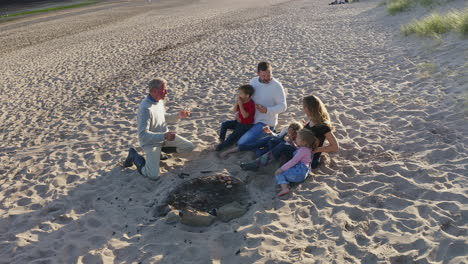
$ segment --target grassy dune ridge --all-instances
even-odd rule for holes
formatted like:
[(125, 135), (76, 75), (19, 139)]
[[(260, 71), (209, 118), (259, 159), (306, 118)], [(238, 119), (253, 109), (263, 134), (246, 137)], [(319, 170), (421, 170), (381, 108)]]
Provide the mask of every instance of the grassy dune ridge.
[[(443, 34), (453, 31), (459, 32), (464, 37), (468, 36), (468, 7), (460, 10), (455, 10), (444, 13), (436, 12), (432, 12), (425, 17), (414, 20), (408, 24), (402, 26), (401, 29), (402, 33), (406, 36), (413, 34), (425, 37), (434, 37), (438, 38)], [(385, 0), (379, 4), (379, 6), (383, 5), (387, 6), (387, 10), (390, 15), (394, 15), (414, 9), (419, 6), (424, 7), (428, 10), (436, 8), (437, 6), (442, 7), (452, 1), (449, 0)]]
[(410, 8), (418, 5), (426, 7), (429, 7), (440, 4), (443, 4), (444, 2), (440, 0), (389, 0), (387, 4), (388, 4), (388, 12), (392, 15), (409, 10)]
[(435, 12), (419, 20), (415, 20), (409, 24), (402, 26), (402, 31), (404, 35), (416, 34), (420, 36), (429, 36), (438, 37), (442, 34), (449, 32), (453, 30), (458, 32), (462, 34), (462, 36), (468, 36), (468, 9), (461, 11), (451, 11), (444, 15)]
[(76, 8), (85, 6), (97, 3), (99, 1), (95, 0), (86, 0), (82, 3), (72, 4), (68, 5), (53, 7), (40, 9), (22, 12), (14, 13), (12, 14), (0, 15), (0, 19), (5, 18), (17, 17), (20, 16), (33, 14), (46, 12), (55, 11), (66, 9)]

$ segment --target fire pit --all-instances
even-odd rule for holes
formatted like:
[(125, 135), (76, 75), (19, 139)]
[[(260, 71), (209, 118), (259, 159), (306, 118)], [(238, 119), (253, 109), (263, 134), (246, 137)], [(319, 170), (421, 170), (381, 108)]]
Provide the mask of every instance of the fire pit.
[(234, 177), (223, 174), (208, 176), (189, 180), (176, 187), (167, 197), (166, 203), (172, 209), (173, 213), (167, 215), (178, 215), (182, 223), (195, 226), (204, 226), (209, 225), (216, 219), (226, 222), (241, 216), (247, 211), (249, 194), (245, 184), (240, 180)]

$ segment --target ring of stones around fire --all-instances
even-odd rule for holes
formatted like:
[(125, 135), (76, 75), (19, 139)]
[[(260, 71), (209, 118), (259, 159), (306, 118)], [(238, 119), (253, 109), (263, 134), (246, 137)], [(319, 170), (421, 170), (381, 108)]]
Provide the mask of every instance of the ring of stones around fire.
[(188, 180), (175, 187), (169, 194), (164, 204), (157, 207), (155, 212), (155, 216), (162, 216), (166, 217), (166, 223), (171, 224), (179, 222), (191, 226), (209, 226), (216, 220), (227, 222), (233, 219), (238, 218), (246, 213), (250, 204), (248, 202), (249, 196), (248, 191), (244, 182), (237, 178), (223, 174), (218, 174)]

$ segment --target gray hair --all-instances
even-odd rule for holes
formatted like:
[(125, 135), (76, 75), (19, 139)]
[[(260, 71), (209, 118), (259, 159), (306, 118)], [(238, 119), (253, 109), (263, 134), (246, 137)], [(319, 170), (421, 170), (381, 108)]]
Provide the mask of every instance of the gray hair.
[(158, 78), (151, 80), (148, 85), (149, 92), (151, 92), (155, 89), (160, 89), (164, 86), (163, 85), (167, 83), (165, 79), (161, 78)]

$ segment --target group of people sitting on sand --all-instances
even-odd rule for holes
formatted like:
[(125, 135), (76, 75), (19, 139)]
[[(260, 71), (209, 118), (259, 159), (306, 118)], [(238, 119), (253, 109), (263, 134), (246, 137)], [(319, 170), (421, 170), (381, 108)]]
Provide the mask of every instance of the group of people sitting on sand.
[[(286, 98), (283, 85), (272, 76), (272, 69), (269, 62), (259, 62), (257, 69), (257, 77), (253, 78), (249, 84), (241, 85), (238, 89), (238, 96), (233, 108), (235, 119), (222, 122), (219, 136), (220, 142), (216, 147), (220, 157), (225, 159), (229, 154), (241, 151), (255, 151), (257, 156), (255, 160), (240, 163), (242, 170), (256, 170), (273, 162), (284, 163), (275, 173), (276, 181), (279, 186), (278, 197), (289, 193), (289, 183), (303, 182), (311, 169), (316, 168), (320, 163), (320, 156), (322, 152), (334, 152), (338, 150), (338, 143), (333, 133), (333, 129), (328, 112), (320, 99), (313, 95), (302, 98), (303, 110), (308, 120), (301, 122), (294, 121), (279, 133), (274, 132), (278, 121), (278, 115), (287, 109)], [(160, 161), (167, 158), (166, 153), (182, 153), (191, 152), (195, 147), (193, 143), (172, 131), (168, 131), (167, 122), (173, 122), (190, 116), (190, 110), (184, 109), (175, 114), (167, 114), (164, 104), (164, 100), (167, 94), (167, 83), (164, 79), (158, 78), (151, 81), (148, 86), (149, 93), (140, 105), (137, 116), (139, 142), (146, 154), (146, 159), (138, 153), (134, 148), (130, 148), (127, 157), (123, 163), (124, 167), (136, 166), (139, 173), (146, 177), (155, 180), (159, 178), (160, 170), (159, 166)], [(324, 146), (325, 139), (329, 144)], [(229, 130), (233, 131), (226, 137)]]

